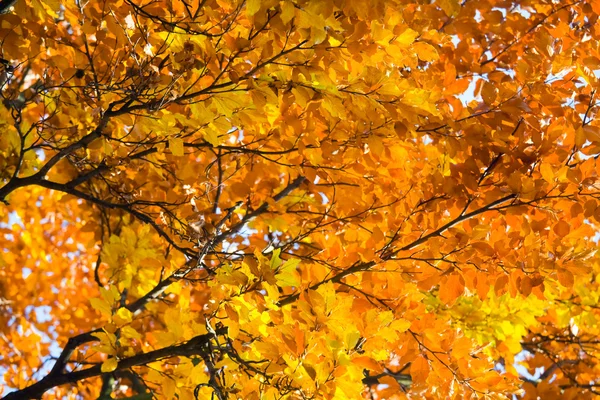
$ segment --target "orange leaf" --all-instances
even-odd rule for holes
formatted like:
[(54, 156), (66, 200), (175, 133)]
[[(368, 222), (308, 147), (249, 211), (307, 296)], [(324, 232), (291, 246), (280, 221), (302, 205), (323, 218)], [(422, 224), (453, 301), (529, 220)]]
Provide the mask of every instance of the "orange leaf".
[(572, 287), (574, 283), (574, 276), (572, 272), (566, 269), (562, 269), (557, 272), (558, 280), (561, 285), (565, 287)]
[(451, 305), (459, 296), (463, 294), (465, 286), (464, 285), (464, 279), (459, 275), (455, 274), (449, 276), (444, 283), (440, 285), (440, 289), (439, 296), (441, 301), (445, 304)]
[(566, 236), (570, 231), (570, 227), (569, 223), (565, 222), (564, 220), (560, 220), (559, 222), (554, 225), (553, 230), (557, 235), (561, 237), (561, 238)]
[(366, 356), (360, 356), (352, 359), (352, 363), (365, 369), (378, 373), (382, 373), (383, 369), (381, 365), (376, 361), (370, 357)]
[(414, 383), (425, 383), (430, 371), (430, 367), (429, 363), (427, 359), (420, 354), (411, 364), (410, 369), (410, 374), (412, 378)]

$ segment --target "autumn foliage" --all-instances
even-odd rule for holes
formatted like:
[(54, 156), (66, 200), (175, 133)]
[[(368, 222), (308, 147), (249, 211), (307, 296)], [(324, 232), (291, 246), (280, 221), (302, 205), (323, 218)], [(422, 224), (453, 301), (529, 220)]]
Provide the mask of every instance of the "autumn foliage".
[(88, 0), (1, 0), (0, 17), (0, 393), (7, 399), (265, 399), (591, 399), (600, 393), (600, 258), (596, 252), (600, 222), (600, 123), (598, 119), (600, 4), (597, 0)]

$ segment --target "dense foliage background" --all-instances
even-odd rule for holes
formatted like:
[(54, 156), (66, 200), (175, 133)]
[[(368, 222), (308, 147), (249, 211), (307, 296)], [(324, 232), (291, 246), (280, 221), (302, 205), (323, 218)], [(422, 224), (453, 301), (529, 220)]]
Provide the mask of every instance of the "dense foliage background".
[(600, 393), (600, 321), (597, 242), (600, 219), (598, 90), (600, 1), (520, 0), (114, 0), (22, 0), (0, 2), (0, 93), (0, 370), (5, 398), (260, 399), (548, 398), (585, 399)]

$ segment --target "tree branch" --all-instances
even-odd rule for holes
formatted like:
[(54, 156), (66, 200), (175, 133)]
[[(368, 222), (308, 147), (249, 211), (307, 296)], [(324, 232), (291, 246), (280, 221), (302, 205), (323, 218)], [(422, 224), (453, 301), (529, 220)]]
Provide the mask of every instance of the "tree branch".
[[(210, 249), (224, 241), (225, 239), (238, 232), (250, 221), (260, 215), (268, 211), (269, 205), (266, 201), (260, 207), (244, 216), (240, 222), (234, 225), (226, 231), (216, 235), (212, 240), (207, 241), (199, 255), (196, 265), (200, 265), (203, 259)], [(157, 285), (145, 295), (127, 307), (131, 312), (135, 312), (144, 307), (147, 302), (160, 296), (168, 286), (182, 278), (192, 270), (188, 267), (184, 267), (183, 270), (178, 270)], [(273, 197), (273, 201), (277, 202), (289, 195), (294, 190), (300, 186), (307, 178), (299, 176), (278, 194)], [(222, 218), (221, 223), (225, 223), (225, 218)]]
[[(93, 367), (78, 371), (71, 372), (63, 374), (55, 367), (59, 365), (60, 357), (56, 365), (48, 375), (41, 380), (32, 385), (20, 390), (10, 393), (3, 398), (3, 400), (18, 400), (35, 399), (39, 398), (47, 391), (55, 387), (67, 384), (72, 384), (81, 380), (87, 379), (101, 375), (102, 373), (100, 364)], [(203, 349), (215, 336), (213, 333), (209, 333), (194, 337), (184, 344), (175, 345), (122, 359), (118, 363), (116, 371), (123, 370), (157, 361), (162, 359), (180, 356), (187, 357), (193, 355), (198, 355), (202, 353)], [(218, 335), (223, 335), (227, 333), (227, 327), (218, 329), (215, 333)]]
[[(406, 245), (401, 248), (385, 255), (385, 259), (391, 259), (400, 252), (412, 249), (426, 242), (433, 237), (439, 236), (444, 232), (459, 223), (485, 212), (494, 210), (494, 207), (516, 198), (517, 194), (511, 194), (488, 204), (476, 210), (469, 213), (463, 213), (454, 219), (443, 225), (432, 232)], [(369, 270), (378, 263), (374, 261), (370, 261), (356, 264), (342, 271), (327, 279), (313, 285), (308, 288), (310, 290), (315, 290), (322, 285), (329, 282), (338, 283), (345, 277), (355, 273)], [(297, 293), (285, 297), (278, 302), (278, 306), (284, 306), (295, 302), (299, 297), (301, 293)]]

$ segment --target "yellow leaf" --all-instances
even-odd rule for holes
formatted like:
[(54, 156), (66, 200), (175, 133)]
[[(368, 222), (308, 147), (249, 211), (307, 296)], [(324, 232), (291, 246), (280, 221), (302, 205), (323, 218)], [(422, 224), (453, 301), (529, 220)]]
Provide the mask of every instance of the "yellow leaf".
[(131, 322), (133, 314), (126, 308), (122, 307), (117, 310), (117, 311), (113, 317), (113, 321), (119, 326), (121, 326)]
[(89, 300), (92, 307), (103, 314), (110, 316), (112, 312), (111, 305), (108, 304), (104, 299), (98, 298), (93, 298)]
[(105, 331), (110, 334), (114, 334), (117, 330), (118, 329), (117, 326), (113, 323), (109, 323), (104, 326), (104, 331)]
[(246, 13), (248, 17), (252, 16), (257, 13), (260, 9), (261, 5), (261, 0), (248, 0), (246, 3)]
[(113, 149), (113, 148), (108, 140), (104, 139), (103, 142), (103, 147), (104, 153), (108, 156), (112, 156), (114, 152)]
[(311, 379), (311, 380), (315, 380), (316, 376), (316, 373), (315, 369), (311, 366), (307, 364), (303, 364), (304, 369)]
[(124, 338), (135, 339), (140, 339), (141, 335), (134, 329), (130, 326), (125, 326), (121, 328), (121, 334)]
[(183, 325), (181, 319), (181, 313), (179, 309), (168, 309), (164, 315), (164, 320), (169, 332), (172, 334), (175, 340), (179, 340), (183, 336), (184, 332)]
[(282, 11), (280, 17), (284, 24), (286, 24), (294, 17), (295, 13), (295, 9), (294, 4), (290, 1), (284, 1), (281, 6)]
[(119, 300), (120, 296), (120, 294), (116, 286), (112, 285), (108, 289), (104, 288), (100, 288), (100, 293), (102, 297), (108, 304), (112, 306), (115, 302)]
[(219, 138), (217, 132), (213, 129), (208, 128), (204, 131), (203, 135), (205, 140), (211, 144), (215, 147), (219, 146), (220, 143)]
[(169, 148), (171, 152), (174, 156), (183, 156), (184, 154), (184, 149), (183, 140), (180, 138), (173, 138), (169, 139)]
[(286, 261), (278, 270), (278, 274), (276, 275), (277, 285), (282, 287), (291, 286), (297, 287), (301, 285), (298, 274), (296, 273), (296, 269), (301, 260), (294, 258)]
[(520, 337), (516, 336), (510, 336), (512, 337), (507, 338), (503, 343), (509, 350), (512, 354), (518, 354), (522, 349), (522, 347), (520, 341)]
[(115, 358), (110, 358), (103, 362), (101, 368), (101, 372), (106, 373), (111, 372), (116, 370), (118, 365), (118, 360)]
[(259, 342), (255, 344), (255, 349), (261, 354), (265, 357), (267, 357), (274, 360), (278, 358), (279, 356), (279, 349), (275, 344), (268, 342)]
[(100, 342), (103, 347), (102, 353), (103, 352), (110, 355), (115, 354), (116, 348), (116, 343), (117, 339), (115, 334), (110, 333), (103, 330), (103, 331), (92, 333), (91, 336), (96, 337)]
[(281, 259), (279, 256), (281, 252), (281, 250), (282, 249), (278, 248), (274, 250), (273, 251), (271, 257), (270, 263), (270, 267), (271, 269), (275, 269), (279, 267), (281, 264)]
[(176, 384), (174, 380), (168, 377), (165, 377), (165, 378), (162, 382), (161, 388), (166, 399), (175, 399), (176, 397), (175, 395), (177, 388)]
[(431, 62), (440, 59), (437, 50), (431, 45), (427, 43), (423, 42), (418, 42), (413, 45), (414, 52), (415, 51), (420, 59), (427, 62)]
[(419, 35), (418, 32), (415, 31), (409, 28), (406, 29), (406, 30), (397, 37), (394, 43), (402, 47), (407, 47), (412, 44)]
[(347, 332), (345, 338), (345, 342), (344, 340), (347, 349), (353, 349), (356, 345), (361, 336), (359, 332), (355, 331), (350, 331), (346, 330)]
[(405, 319), (402, 318), (394, 320), (389, 327), (393, 329), (395, 331), (399, 333), (401, 333), (405, 332), (410, 328), (411, 324), (411, 322)]
[(240, 327), (238, 323), (234, 321), (228, 321), (228, 335), (230, 338), (236, 340), (239, 335), (240, 331)]

